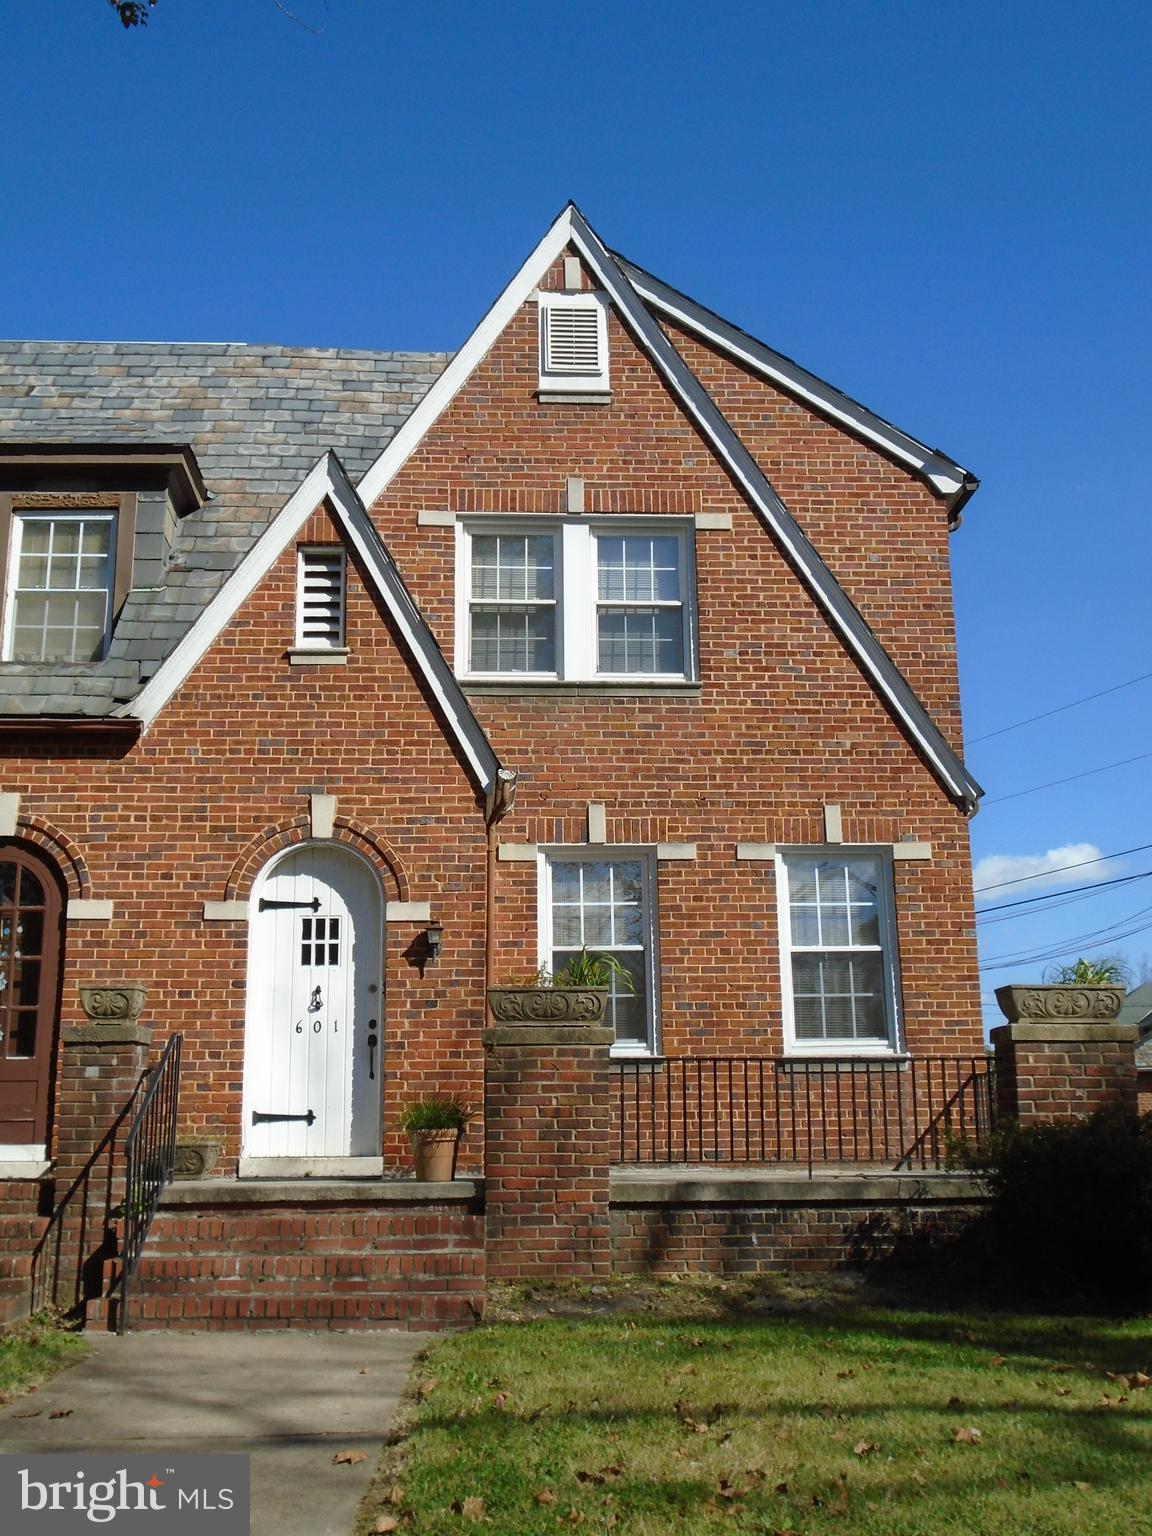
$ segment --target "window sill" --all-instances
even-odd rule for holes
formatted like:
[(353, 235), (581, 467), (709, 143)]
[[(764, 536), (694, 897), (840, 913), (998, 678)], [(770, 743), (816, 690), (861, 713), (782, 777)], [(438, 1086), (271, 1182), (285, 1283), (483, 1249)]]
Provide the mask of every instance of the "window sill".
[(573, 681), (542, 679), (460, 679), (463, 690), (467, 696), (539, 694), (549, 694), (561, 696), (613, 696), (624, 695), (654, 697), (697, 697), (703, 692), (700, 681), (669, 679), (651, 682), (595, 680)]
[(293, 649), (287, 652), (287, 660), (291, 666), (339, 665), (346, 664), (350, 653), (348, 648), (334, 648), (321, 650)]
[(796, 1051), (786, 1052), (780, 1059), (780, 1067), (785, 1068), (807, 1069), (815, 1065), (850, 1070), (875, 1062), (902, 1065), (912, 1060), (908, 1051), (880, 1047), (805, 1052)]
[(567, 391), (541, 387), (536, 391), (536, 397), (540, 404), (582, 405), (605, 406), (612, 404), (613, 396), (611, 390), (597, 391)]

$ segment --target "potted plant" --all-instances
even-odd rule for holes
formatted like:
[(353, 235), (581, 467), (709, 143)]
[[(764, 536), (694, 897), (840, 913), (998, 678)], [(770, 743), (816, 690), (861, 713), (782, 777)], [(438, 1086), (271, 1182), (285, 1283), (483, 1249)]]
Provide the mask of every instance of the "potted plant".
[(476, 1113), (457, 1095), (431, 1095), (416, 1100), (405, 1107), (400, 1116), (400, 1128), (409, 1135), (413, 1149), (416, 1180), (423, 1182), (448, 1182), (454, 1178), (459, 1141), (463, 1130)]
[(1123, 1003), (1129, 972), (1127, 966), (1116, 957), (1102, 957), (1094, 960), (1080, 958), (1073, 964), (1052, 967), (1044, 973), (1044, 983), (1031, 985), (1010, 985), (997, 988), (996, 997), (1001, 1010), (1010, 1022), (1034, 1020), (1057, 1020), (1066, 1022), (1105, 1023), (1115, 1020)]
[(613, 955), (590, 952), (583, 947), (555, 974), (543, 965), (529, 978), (513, 978), (488, 991), (488, 1004), (494, 1018), (501, 1023), (565, 1022), (595, 1024), (602, 1020), (613, 980), (628, 992), (634, 990), (633, 977)]

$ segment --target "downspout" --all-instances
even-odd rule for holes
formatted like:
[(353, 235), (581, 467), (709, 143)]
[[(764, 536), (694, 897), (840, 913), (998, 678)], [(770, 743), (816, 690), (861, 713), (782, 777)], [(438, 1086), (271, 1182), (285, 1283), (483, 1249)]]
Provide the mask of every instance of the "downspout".
[(484, 961), (485, 991), (494, 985), (495, 951), (495, 919), (497, 859), (496, 827), (514, 807), (518, 774), (512, 770), (500, 768), (487, 798), (486, 811), (486, 876), (485, 923), (485, 957)]

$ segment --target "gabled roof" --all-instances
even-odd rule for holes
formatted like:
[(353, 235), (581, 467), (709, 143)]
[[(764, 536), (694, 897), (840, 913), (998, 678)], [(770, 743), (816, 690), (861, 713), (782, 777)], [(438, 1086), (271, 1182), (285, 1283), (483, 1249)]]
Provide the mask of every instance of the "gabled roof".
[(726, 418), (662, 329), (617, 258), (610, 253), (574, 204), (569, 203), (498, 299), (361, 481), (359, 493), (367, 506), (375, 502), (464, 384), (555, 260), (570, 244), (580, 253), (636, 342), (761, 518), (794, 569), (898, 722), (902, 725), (948, 794), (966, 811), (974, 811), (983, 792), (790, 512)]
[[(92, 444), (175, 439), (193, 448), (212, 499), (181, 520), (163, 587), (132, 592), (119, 616), (107, 659), (89, 666), (4, 665), (0, 714), (154, 716), (155, 702), (171, 679), (206, 631), (202, 621), (228, 612), (216, 599), (242, 590), (251, 573), (297, 514), (320, 465), (300, 484), (300, 476), (324, 450), (335, 449), (360, 481), (358, 501), (341, 490), (349, 528), (360, 528), (366, 548), (374, 536), (382, 595), (409, 626), (414, 649), (479, 782), (492, 775), (495, 758), (364, 510), (376, 501), (557, 258), (570, 245), (580, 252), (632, 335), (758, 515), (836, 632), (950, 796), (966, 810), (974, 809), (982, 792), (731, 426), (658, 323), (659, 314), (686, 327), (905, 463), (956, 510), (977, 482), (963, 470), (630, 263), (610, 253), (573, 203), (560, 214), (457, 355), (348, 352), (223, 344), (0, 343), (0, 433), (18, 439)], [(334, 485), (344, 473), (334, 455), (323, 461)]]
[(319, 505), (327, 498), (338, 526), (360, 558), (369, 581), (396, 626), (406, 652), (431, 693), (446, 730), (462, 752), (477, 787), (486, 795), (493, 793), (501, 766), (443, 655), (409, 593), (389, 552), (335, 454), (323, 456), (140, 693), (114, 713), (140, 721), (146, 730), (244, 602), (250, 596)]

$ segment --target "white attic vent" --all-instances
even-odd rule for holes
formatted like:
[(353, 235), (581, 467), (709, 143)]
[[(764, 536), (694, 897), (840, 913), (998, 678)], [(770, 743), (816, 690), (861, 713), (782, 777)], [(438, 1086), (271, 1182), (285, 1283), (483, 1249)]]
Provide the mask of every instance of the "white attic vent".
[(301, 649), (322, 650), (341, 649), (345, 643), (345, 552), (342, 548), (329, 546), (298, 549), (296, 646)]
[(596, 311), (587, 308), (553, 303), (546, 308), (545, 372), (554, 373), (598, 374), (600, 369), (599, 325)]
[(540, 298), (540, 390), (548, 392), (606, 393), (609, 389), (607, 343), (606, 308), (601, 295), (586, 293), (542, 292)]

